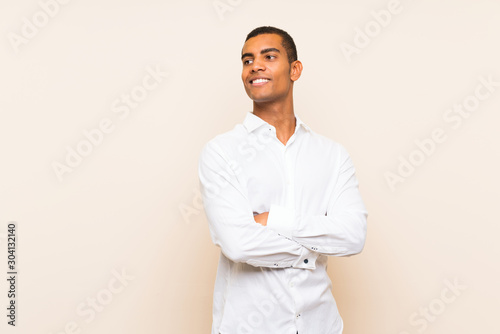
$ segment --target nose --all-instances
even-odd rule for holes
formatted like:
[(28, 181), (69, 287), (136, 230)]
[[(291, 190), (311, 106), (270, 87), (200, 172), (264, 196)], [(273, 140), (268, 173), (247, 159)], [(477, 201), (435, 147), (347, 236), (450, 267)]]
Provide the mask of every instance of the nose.
[(254, 59), (254, 60), (252, 64), (252, 72), (262, 71), (266, 69), (265, 68), (262, 61), (258, 59)]

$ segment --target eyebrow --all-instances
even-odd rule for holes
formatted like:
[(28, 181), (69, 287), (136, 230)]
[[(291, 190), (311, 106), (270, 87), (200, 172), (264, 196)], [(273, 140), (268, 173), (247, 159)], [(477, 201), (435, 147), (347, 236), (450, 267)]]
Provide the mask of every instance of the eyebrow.
[[(276, 48), (265, 48), (267, 49), (262, 49), (260, 52), (260, 54), (264, 54), (270, 52), (276, 52), (280, 53), (280, 50)], [(252, 53), (244, 53), (241, 57), (242, 61), (244, 57), (252, 57), (255, 55)]]

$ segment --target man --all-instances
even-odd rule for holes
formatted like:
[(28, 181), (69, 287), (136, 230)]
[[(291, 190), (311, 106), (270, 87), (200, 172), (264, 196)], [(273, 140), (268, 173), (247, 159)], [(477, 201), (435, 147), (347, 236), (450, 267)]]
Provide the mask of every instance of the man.
[(242, 124), (236, 125), (233, 130), (216, 136), (203, 147), (199, 161), (199, 176), (203, 200), (212, 240), (221, 250), (214, 292), (212, 334), (296, 334), (342, 334), (343, 324), (331, 291), (331, 282), (326, 272), (328, 255), (347, 256), (361, 252), (365, 243), (367, 213), (359, 193), (354, 167), (346, 150), (335, 142), (314, 132), (295, 115), (293, 105), (293, 83), (300, 78), (302, 69), (293, 40), (285, 31), (272, 27), (260, 27), (252, 31), (247, 37), (242, 50), (242, 79), (247, 94), (253, 101), (253, 112), (248, 112)]

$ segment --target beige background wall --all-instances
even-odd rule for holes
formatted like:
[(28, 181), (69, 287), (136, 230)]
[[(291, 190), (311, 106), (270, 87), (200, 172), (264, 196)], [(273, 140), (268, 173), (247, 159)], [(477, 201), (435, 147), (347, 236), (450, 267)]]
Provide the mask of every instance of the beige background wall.
[[(305, 70), (295, 89), (295, 112), (316, 131), (343, 144), (351, 153), (369, 213), (367, 243), (362, 254), (348, 258), (331, 258), (329, 268), (338, 305), (345, 322), (345, 334), (493, 333), (498, 329), (499, 236), (500, 98), (500, 1), (445, 0), (437, 1), (297, 1), (223, 0), (161, 1), (157, 0), (71, 1), (40, 0), (50, 17), (36, 0), (0, 2), (0, 111), (0, 241), (1, 277), (6, 276), (6, 222), (18, 221), (18, 327), (6, 326), (5, 307), (1, 317), (1, 333), (131, 333), (210, 333), (211, 299), (219, 251), (211, 242), (198, 194), (197, 162), (200, 149), (209, 139), (241, 122), (252, 106), (240, 81), (240, 51), (247, 32), (260, 25), (275, 25), (288, 31), (294, 38)], [(7, 281), (0, 280), (1, 305), (6, 305)], [(65, 161), (69, 151), (78, 149), (86, 155), (79, 160), (74, 156)], [(461, 104), (473, 111), (459, 115), (452, 107)], [(94, 144), (88, 144), (85, 131), (93, 135)], [(427, 156), (415, 142), (426, 143)], [(390, 20), (380, 12), (391, 8)], [(372, 36), (364, 37), (358, 32), (367, 29)], [(384, 26), (375, 22), (374, 10)], [(481, 80), (493, 81), (486, 88)]]

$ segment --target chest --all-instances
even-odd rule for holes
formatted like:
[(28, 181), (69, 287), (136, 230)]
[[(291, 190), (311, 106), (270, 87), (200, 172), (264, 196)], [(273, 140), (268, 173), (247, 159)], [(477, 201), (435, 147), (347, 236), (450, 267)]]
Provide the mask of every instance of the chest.
[(334, 159), (328, 152), (324, 152), (320, 149), (303, 145), (297, 145), (286, 148), (277, 145), (254, 152), (250, 159), (243, 159), (240, 163), (242, 170), (242, 179), (244, 183), (254, 212), (260, 213), (268, 211), (271, 204), (276, 204), (295, 207), (299, 211), (309, 210), (318, 211), (326, 210), (326, 200), (335, 180), (334, 176), (335, 163)]

